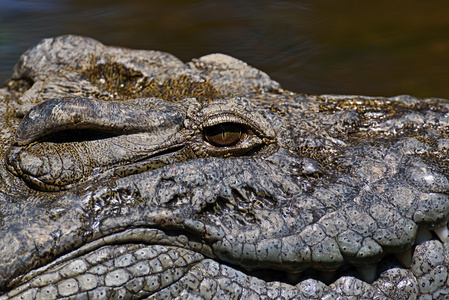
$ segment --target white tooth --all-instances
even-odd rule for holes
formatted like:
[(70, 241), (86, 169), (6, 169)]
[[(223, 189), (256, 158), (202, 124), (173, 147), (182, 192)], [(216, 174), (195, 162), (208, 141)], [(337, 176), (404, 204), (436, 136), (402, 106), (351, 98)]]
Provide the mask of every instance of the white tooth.
[(298, 283), (301, 277), (301, 272), (287, 272), (286, 274), (288, 281), (289, 281), (294, 284)]
[(425, 228), (418, 228), (416, 237), (415, 238), (415, 244), (419, 245), (422, 244), (427, 241), (432, 239), (432, 234), (429, 229)]
[(402, 266), (406, 268), (410, 268), (412, 263), (413, 256), (413, 252), (412, 248), (408, 248), (408, 249), (401, 253), (396, 253), (395, 256), (398, 261)]
[(435, 232), (443, 243), (445, 243), (449, 241), (449, 230), (447, 226), (448, 225), (444, 225), (444, 226), (437, 228), (434, 229)]
[(324, 283), (328, 285), (335, 281), (337, 271), (319, 271), (320, 275)]
[(370, 265), (362, 267), (358, 267), (357, 270), (358, 273), (363, 280), (368, 283), (373, 283), (377, 276), (377, 264), (373, 264), (371, 265)]

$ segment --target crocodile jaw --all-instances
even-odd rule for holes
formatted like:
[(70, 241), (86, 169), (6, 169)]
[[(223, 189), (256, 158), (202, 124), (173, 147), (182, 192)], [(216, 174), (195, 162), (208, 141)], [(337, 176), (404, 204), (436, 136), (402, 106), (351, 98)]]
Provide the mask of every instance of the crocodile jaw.
[[(93, 182), (93, 187), (76, 185), (58, 194), (31, 191), (3, 168), (0, 172), (2, 182), (1, 211), (3, 237), (0, 275), (3, 284), (24, 285), (8, 294), (26, 296), (49, 291), (47, 295), (69, 295), (67, 288), (86, 284), (89, 278), (117, 288), (117, 297), (139, 286), (139, 279), (122, 289), (120, 285), (131, 269), (122, 272), (119, 267), (105, 271), (108, 276), (92, 278), (76, 272), (88, 266), (82, 264), (91, 255), (94, 260), (106, 257), (100, 264), (122, 266), (127, 259), (108, 256), (108, 252), (127, 254), (132, 251), (137, 263), (146, 264), (137, 258), (139, 249), (170, 261), (167, 256), (189, 256), (192, 267), (176, 282), (159, 291), (160, 298), (181, 290), (180, 297), (199, 294), (209, 297), (228, 295), (313, 298), (338, 296), (412, 298), (424, 295), (437, 298), (447, 295), (447, 243), (428, 239), (432, 229), (442, 240), (446, 240), (447, 204), (447, 182), (444, 172), (445, 156), (448, 143), (445, 138), (447, 102), (439, 99), (418, 100), (412, 97), (376, 98), (353, 96), (305, 96), (284, 91), (264, 73), (225, 55), (209, 55), (186, 64), (167, 54), (105, 47), (94, 40), (73, 36), (65, 36), (44, 41), (25, 54), (16, 68), (10, 85), (16, 94), (22, 94), (19, 101), (7, 91), (9, 102), (2, 98), (2, 150), (13, 142), (11, 128), (17, 128), (19, 120), (10, 116), (10, 110), (15, 104), (17, 115), (24, 114), (36, 103), (49, 99), (71, 96), (75, 93), (109, 99), (126, 100), (129, 96), (107, 85), (107, 74), (126, 73), (133, 93), (176, 101), (189, 97), (198, 97), (201, 102), (244, 95), (256, 103), (275, 129), (277, 144), (262, 155), (245, 163), (236, 159), (226, 167), (219, 158), (197, 160), (200, 165), (177, 165), (118, 179), (107, 176)], [(131, 246), (95, 244), (107, 240), (114, 245), (119, 231), (131, 237), (135, 232), (126, 230), (148, 230), (149, 237), (155, 229), (161, 238), (148, 242), (139, 233)], [(366, 277), (364, 282), (349, 274), (332, 282), (342, 257)], [(289, 283), (269, 282), (256, 270), (268, 262), (270, 269), (284, 272)], [(53, 270), (62, 267), (64, 279), (48, 285), (52, 290), (37, 289)], [(306, 272), (308, 268), (321, 272), (321, 279), (331, 284), (300, 276), (317, 276)], [(387, 251), (406, 267), (382, 260)], [(371, 285), (373, 265), (377, 264), (380, 277)], [(170, 272), (156, 278), (158, 282), (179, 276)], [(29, 79), (33, 86), (23, 94), (21, 85)], [(106, 292), (83, 286), (83, 293)], [(203, 170), (217, 168), (218, 179)], [(256, 241), (258, 250), (266, 250), (264, 256), (254, 256)], [(258, 174), (270, 174), (265, 178), (248, 174), (248, 168)], [(218, 227), (220, 219), (233, 222), (228, 226)], [(238, 235), (238, 228), (247, 228), (250, 234)], [(274, 250), (279, 244), (288, 246), (288, 251)], [(208, 287), (220, 287), (218, 294), (210, 293)], [(153, 90), (141, 88), (140, 82), (146, 82)], [(330, 176), (319, 186), (323, 173)], [(171, 239), (174, 232), (178, 238), (176, 243)], [(30, 141), (18, 140), (22, 146)]]

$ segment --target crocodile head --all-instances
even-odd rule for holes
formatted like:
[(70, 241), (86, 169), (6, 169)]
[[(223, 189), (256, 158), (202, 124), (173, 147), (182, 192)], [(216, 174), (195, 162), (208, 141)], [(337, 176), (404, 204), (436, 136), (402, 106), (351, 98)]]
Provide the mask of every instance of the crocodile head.
[(220, 54), (208, 55), (185, 64), (168, 54), (154, 51), (139, 51), (105, 46), (91, 39), (73, 35), (44, 40), (22, 56), (7, 87), (0, 91), (2, 166), (0, 170), (0, 299), (81, 297), (88, 298), (216, 298), (252, 298), (321, 299), (346, 298), (407, 299), (448, 297), (449, 238), (447, 225), (449, 217), (448, 118), (449, 102), (441, 99), (418, 99), (408, 96), (389, 98), (326, 95), (312, 96), (285, 91), (265, 74), (236, 59)]

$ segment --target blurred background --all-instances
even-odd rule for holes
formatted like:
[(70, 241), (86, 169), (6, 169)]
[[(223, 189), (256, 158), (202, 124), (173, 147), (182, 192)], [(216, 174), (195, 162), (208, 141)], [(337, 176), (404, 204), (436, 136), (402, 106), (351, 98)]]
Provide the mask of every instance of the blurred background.
[(410, 94), (420, 97), (436, 97), (449, 98), (449, 1), (426, 1), (417, 0), (401, 1), (311, 0), (307, 1), (229, 0), (190, 1), (130, 0), (123, 1), (109, 0), (0, 0), (0, 85), (7, 80), (20, 54), (43, 38), (71, 33), (92, 37), (107, 45), (114, 45), (132, 48), (159, 50), (171, 53), (185, 61), (207, 54), (217, 52), (225, 53), (245, 61), (251, 65), (264, 71), (281, 83), (284, 88), (303, 93), (362, 94), (376, 96), (392, 96), (400, 94)]

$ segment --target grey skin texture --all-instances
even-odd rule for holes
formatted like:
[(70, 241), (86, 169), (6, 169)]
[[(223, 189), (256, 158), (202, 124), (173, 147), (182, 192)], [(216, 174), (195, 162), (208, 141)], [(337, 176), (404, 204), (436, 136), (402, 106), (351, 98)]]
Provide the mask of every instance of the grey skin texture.
[(314, 96), (294, 93), (284, 90), (264, 73), (234, 58), (220, 54), (212, 54), (184, 63), (167, 53), (107, 47), (92, 39), (76, 36), (63, 36), (44, 40), (22, 55), (11, 78), (0, 92), (0, 143), (2, 157), (0, 175), (0, 299), (419, 299), (449, 299), (449, 247), (447, 229), (449, 216), (448, 101), (441, 99), (417, 99), (406, 95), (391, 98), (329, 95)]

